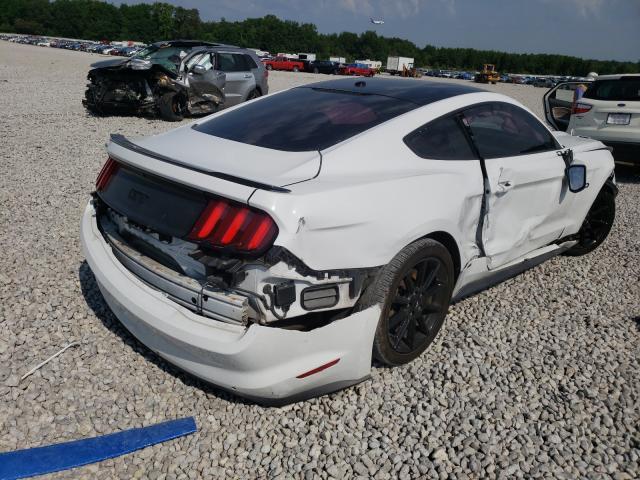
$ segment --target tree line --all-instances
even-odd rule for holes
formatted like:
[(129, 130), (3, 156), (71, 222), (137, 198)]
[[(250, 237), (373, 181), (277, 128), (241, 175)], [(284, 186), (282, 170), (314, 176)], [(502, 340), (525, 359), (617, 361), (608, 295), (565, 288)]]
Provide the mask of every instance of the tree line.
[(500, 72), (569, 75), (582, 76), (593, 70), (602, 74), (640, 72), (640, 63), (584, 59), (570, 56), (551, 54), (524, 54), (466, 48), (450, 48), (427, 45), (422, 48), (405, 39), (381, 36), (372, 30), (359, 34), (348, 32), (325, 34), (319, 33), (315, 25), (280, 19), (273, 15), (239, 21), (202, 21), (198, 9), (189, 9), (160, 2), (118, 6), (97, 0), (0, 0), (0, 32), (9, 32), (97, 40), (135, 40), (147, 43), (177, 38), (207, 40), (276, 52), (314, 52), (321, 58), (336, 56), (346, 57), (349, 62), (358, 59), (372, 59), (384, 61), (391, 55), (413, 57), (417, 66), (466, 70), (477, 70), (485, 63), (494, 63)]

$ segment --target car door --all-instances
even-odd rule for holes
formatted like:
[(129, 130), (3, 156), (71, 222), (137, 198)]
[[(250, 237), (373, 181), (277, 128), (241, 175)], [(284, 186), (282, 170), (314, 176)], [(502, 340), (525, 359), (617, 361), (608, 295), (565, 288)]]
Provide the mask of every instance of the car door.
[(562, 82), (557, 85), (546, 92), (543, 98), (543, 102), (546, 121), (557, 130), (564, 131), (568, 130), (574, 103), (576, 99), (576, 89), (580, 86), (582, 88), (588, 86), (589, 82), (585, 81), (574, 81), (570, 82)]
[(565, 165), (561, 148), (549, 130), (532, 114), (515, 105), (501, 102), (488, 102), (465, 110), (463, 120), (484, 164), (486, 172), (486, 187), (485, 216), (483, 221), (482, 244), (490, 269), (496, 269), (536, 249), (547, 245), (560, 238), (568, 222), (570, 199), (565, 179)]
[(226, 79), (225, 73), (215, 69), (213, 53), (209, 52), (205, 52), (195, 54), (189, 58), (185, 58), (184, 65), (186, 72), (189, 89), (189, 100), (193, 103), (197, 103), (207, 101), (213, 102), (218, 104), (225, 103), (225, 98), (224, 91)]
[(225, 106), (231, 106), (243, 102), (256, 87), (255, 78), (247, 61), (244, 53), (238, 52), (218, 52), (216, 65), (218, 69), (226, 74), (225, 97)]

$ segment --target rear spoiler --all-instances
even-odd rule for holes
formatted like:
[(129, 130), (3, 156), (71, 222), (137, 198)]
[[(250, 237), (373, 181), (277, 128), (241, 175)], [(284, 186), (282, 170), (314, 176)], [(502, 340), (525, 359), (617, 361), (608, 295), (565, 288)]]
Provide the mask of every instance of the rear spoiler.
[(219, 172), (212, 172), (189, 165), (183, 163), (171, 158), (147, 149), (132, 142), (123, 135), (119, 134), (110, 134), (110, 141), (115, 144), (126, 149), (170, 164), (175, 165), (210, 176), (228, 181), (262, 190), (284, 193), (289, 193), (292, 191), (283, 187), (267, 184)]

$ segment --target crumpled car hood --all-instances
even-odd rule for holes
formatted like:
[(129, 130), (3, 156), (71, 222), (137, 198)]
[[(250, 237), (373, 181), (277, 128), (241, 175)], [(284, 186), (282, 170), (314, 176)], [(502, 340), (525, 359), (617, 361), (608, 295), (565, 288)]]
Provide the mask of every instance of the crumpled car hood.
[(128, 58), (113, 58), (99, 61), (91, 64), (91, 69), (99, 68), (103, 68), (120, 66), (126, 63), (131, 59)]

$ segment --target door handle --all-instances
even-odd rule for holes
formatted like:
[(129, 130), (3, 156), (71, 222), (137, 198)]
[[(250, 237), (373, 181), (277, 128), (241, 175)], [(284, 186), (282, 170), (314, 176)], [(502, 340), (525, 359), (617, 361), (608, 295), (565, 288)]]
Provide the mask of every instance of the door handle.
[(248, 79), (253, 77), (253, 75), (251, 74), (246, 74), (245, 73), (244, 78)]
[(498, 192), (503, 193), (504, 193), (512, 189), (514, 186), (513, 182), (509, 180), (505, 180), (498, 183), (498, 189), (497, 187)]

